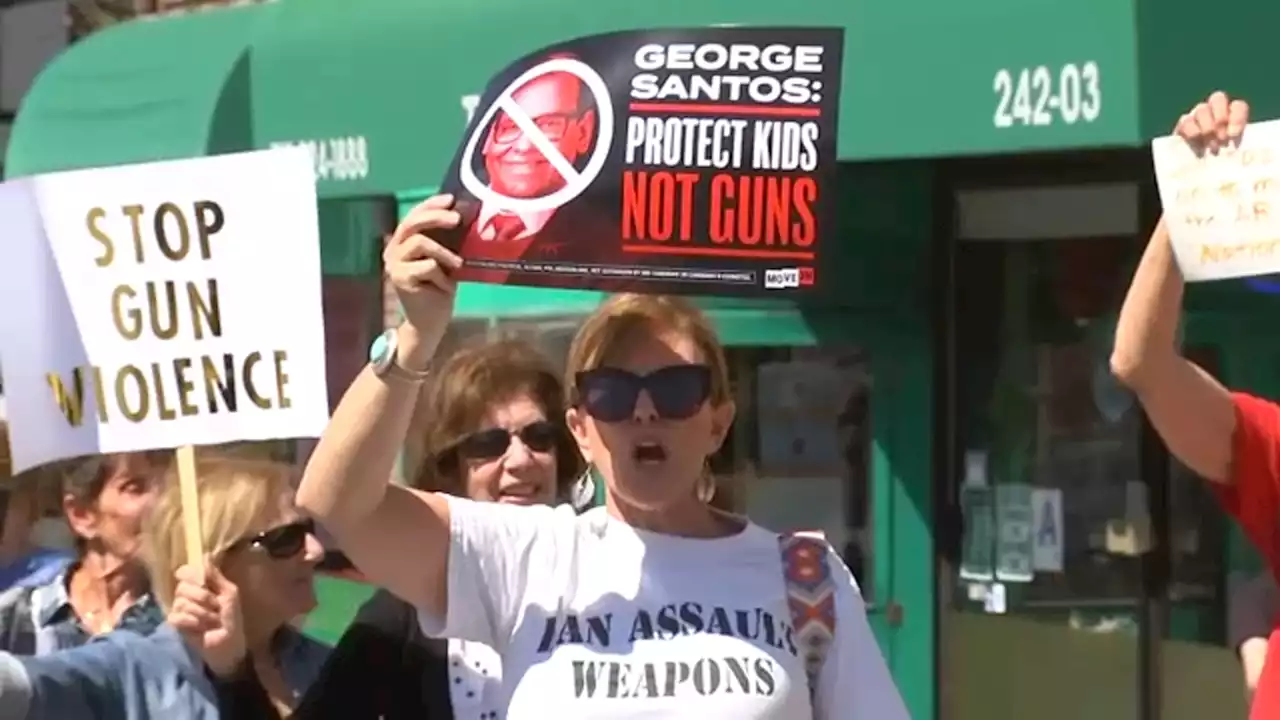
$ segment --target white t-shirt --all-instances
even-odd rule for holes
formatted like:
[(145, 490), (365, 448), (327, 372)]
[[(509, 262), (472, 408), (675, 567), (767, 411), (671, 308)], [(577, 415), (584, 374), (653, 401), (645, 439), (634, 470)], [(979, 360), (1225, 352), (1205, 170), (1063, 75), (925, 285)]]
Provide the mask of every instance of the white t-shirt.
[(450, 702), (455, 717), (461, 720), (476, 718), (480, 720), (495, 720), (503, 715), (499, 709), (505, 701), (502, 688), (501, 659), (493, 649), (483, 644), (450, 637), (448, 641)]
[(569, 508), (524, 508), (449, 498), (452, 518), (447, 619), (420, 613), (423, 630), (429, 635), (473, 640), (493, 647), (501, 657), (506, 717), (512, 720), (691, 717), (706, 720), (907, 720), (907, 712), (869, 627), (855, 580), (835, 553), (829, 556), (836, 586), (837, 634), (820, 677), (816, 712), (811, 709), (804, 665), (794, 646), (777, 535), (752, 523), (736, 536), (716, 539), (679, 538), (638, 530), (609, 517), (602, 507), (577, 515)]

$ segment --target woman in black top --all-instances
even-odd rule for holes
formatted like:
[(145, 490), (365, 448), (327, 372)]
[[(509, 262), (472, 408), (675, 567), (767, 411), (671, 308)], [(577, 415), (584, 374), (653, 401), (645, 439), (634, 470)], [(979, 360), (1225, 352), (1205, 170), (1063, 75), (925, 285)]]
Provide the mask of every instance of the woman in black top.
[[(424, 443), (425, 457), (414, 484), (418, 490), (448, 492), (477, 500), (521, 504), (552, 502), (570, 486), (583, 467), (575, 445), (563, 426), (563, 391), (558, 377), (538, 351), (521, 341), (504, 341), (457, 353), (439, 369), (425, 395), (423, 417), (430, 420)], [(425, 638), (414, 607), (381, 589), (360, 610), (289, 719), (294, 720), (446, 720), (456, 717), (497, 718), (497, 711), (479, 703), (487, 687), (468, 675), (472, 668), (466, 654), (492, 650), (445, 639)], [(236, 616), (225, 608), (234, 604), (235, 589), (183, 585), (178, 593), (203, 609), (202, 618), (178, 623), (192, 645), (201, 649), (210, 666), (237, 668), (215, 679), (223, 716), (237, 720), (279, 720), (253, 673), (238, 662), (237, 640), (224, 637), (220, 646), (211, 646), (208, 637), (234, 636), (219, 618)], [(456, 706), (466, 702), (466, 715)]]
[[(424, 637), (419, 627), (415, 610), (386, 590), (379, 590), (363, 605), (289, 720), (441, 720), (454, 717), (448, 681), (447, 640)], [(242, 666), (235, 674), (215, 679), (223, 717), (236, 720), (280, 720), (255, 674)]]

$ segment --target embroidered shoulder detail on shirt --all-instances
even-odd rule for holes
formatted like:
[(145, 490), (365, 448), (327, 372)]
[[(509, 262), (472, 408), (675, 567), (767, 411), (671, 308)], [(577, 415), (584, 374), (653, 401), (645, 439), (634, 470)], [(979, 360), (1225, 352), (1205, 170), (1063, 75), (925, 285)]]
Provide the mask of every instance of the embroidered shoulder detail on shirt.
[(835, 591), (828, 555), (829, 545), (821, 535), (802, 533), (791, 533), (779, 537), (783, 571), (795, 641), (804, 661), (811, 699), (816, 695), (819, 676), (834, 637), (836, 624)]

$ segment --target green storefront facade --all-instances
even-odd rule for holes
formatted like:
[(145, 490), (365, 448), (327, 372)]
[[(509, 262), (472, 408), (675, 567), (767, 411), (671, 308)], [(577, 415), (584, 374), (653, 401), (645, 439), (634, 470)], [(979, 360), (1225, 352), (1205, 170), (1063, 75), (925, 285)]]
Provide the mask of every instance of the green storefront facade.
[[(859, 465), (840, 477), (841, 521), (856, 531), (857, 566), (879, 638), (915, 718), (1172, 718), (1241, 715), (1238, 671), (1221, 643), (1229, 575), (1254, 561), (1209, 500), (1171, 464), (1133, 409), (1099, 375), (1114, 311), (1146, 232), (1158, 212), (1144, 143), (1167, 130), (1188, 105), (1218, 86), (1251, 98), (1261, 118), (1280, 114), (1264, 51), (1280, 9), (1232, 0), (1219, 5), (1233, 22), (1206, 20), (1203, 5), (1184, 0), (977, 0), (959, 5), (932, 0), (779, 3), (657, 0), (599, 7), (561, 0), (536, 5), (493, 0), (448, 6), (412, 0), (283, 0), (124, 25), (77, 43), (44, 71), (19, 112), (5, 165), (11, 175), (299, 144), (316, 151), (325, 276), (346, 281), (375, 306), (380, 292), (379, 245), (397, 217), (437, 185), (487, 76), (526, 52), (568, 37), (627, 28), (721, 24), (842, 25), (846, 41), (839, 148), (841, 205), (830, 291), (805, 303), (701, 300), (731, 351), (743, 413), (725, 468), (762, 467), (769, 427), (759, 367), (814, 362), (857, 366), (864, 402), (853, 438)], [(1276, 300), (1237, 283), (1194, 290), (1185, 328), (1186, 344), (1233, 385), (1280, 397), (1280, 347), (1265, 330)], [(555, 353), (600, 298), (592, 293), (470, 286), (459, 294), (460, 333), (527, 334)], [(1021, 575), (1017, 514), (989, 508), (1000, 487), (1029, 484), (1064, 508), (1057, 539), (1032, 556), (1030, 578)], [(365, 329), (331, 341), (330, 351), (355, 368), (379, 316), (360, 306)]]

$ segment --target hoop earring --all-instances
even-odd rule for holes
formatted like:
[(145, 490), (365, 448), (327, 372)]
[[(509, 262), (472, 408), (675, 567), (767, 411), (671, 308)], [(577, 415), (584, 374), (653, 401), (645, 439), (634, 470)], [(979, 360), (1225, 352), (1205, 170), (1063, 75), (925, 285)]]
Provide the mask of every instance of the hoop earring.
[(588, 466), (574, 482), (570, 490), (570, 504), (579, 512), (589, 509), (595, 501), (595, 484), (592, 474), (592, 467)]
[(710, 469), (709, 463), (707, 463), (695, 486), (695, 492), (698, 499), (705, 504), (709, 504), (715, 496), (717, 483)]

